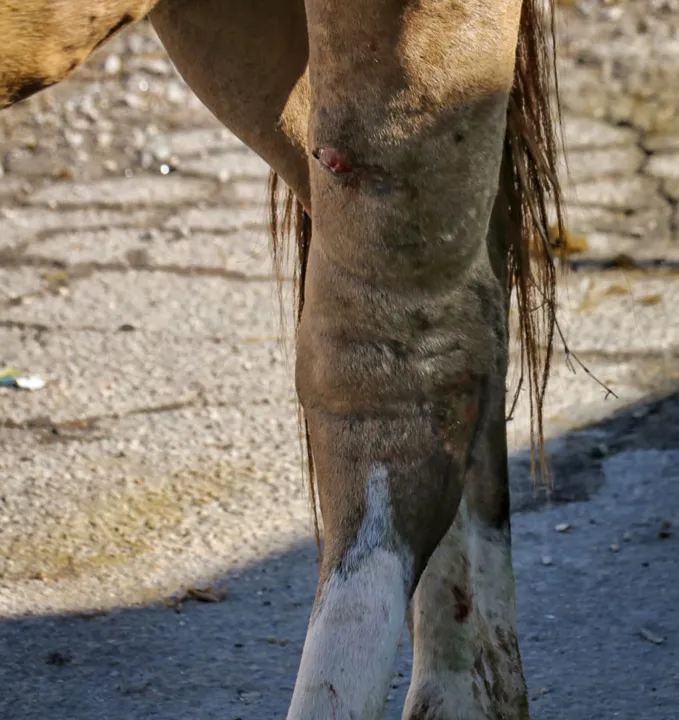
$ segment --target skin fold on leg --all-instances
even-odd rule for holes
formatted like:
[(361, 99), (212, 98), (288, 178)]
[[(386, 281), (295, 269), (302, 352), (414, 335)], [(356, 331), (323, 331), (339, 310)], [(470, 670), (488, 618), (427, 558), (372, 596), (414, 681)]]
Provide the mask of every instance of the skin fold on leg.
[(437, 2), (306, 0), (311, 98), (309, 130), (311, 207), (314, 233), (308, 260), (304, 306), (298, 336), (296, 382), (308, 423), (327, 545), (319, 585), (288, 718), (294, 720), (324, 718), (372, 720), (381, 715), (406, 608), (428, 560), (454, 520), (463, 491), (464, 478), (492, 416), (498, 387), (503, 387), (506, 365), (505, 289), (495, 273), (485, 240), (499, 178), (508, 97), (513, 75), (521, 3)]

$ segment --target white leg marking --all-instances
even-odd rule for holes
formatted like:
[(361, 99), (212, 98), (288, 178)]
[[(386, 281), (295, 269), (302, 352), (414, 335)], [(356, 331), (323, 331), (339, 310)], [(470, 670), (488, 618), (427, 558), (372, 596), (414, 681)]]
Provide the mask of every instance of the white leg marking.
[(382, 713), (397, 647), (403, 629), (413, 566), (412, 559), (393, 527), (386, 468), (378, 466), (373, 469), (367, 485), (366, 513), (354, 544), (343, 559), (342, 566), (329, 575), (310, 621), (295, 688), (287, 720), (376, 720)]
[(519, 658), (515, 648), (516, 624), (513, 574), (510, 549), (500, 531), (482, 527), (471, 517), (463, 497), (455, 522), (432, 557), (421, 579), (414, 598), (415, 649), (412, 680), (403, 714), (404, 718), (479, 720), (495, 715), (513, 720), (526, 717), (522, 703), (524, 684)]

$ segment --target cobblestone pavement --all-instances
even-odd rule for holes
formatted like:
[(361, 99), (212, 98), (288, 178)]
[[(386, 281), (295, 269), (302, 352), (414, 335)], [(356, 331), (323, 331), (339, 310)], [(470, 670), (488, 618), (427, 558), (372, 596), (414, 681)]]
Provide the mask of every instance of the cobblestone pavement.
[[(0, 388), (0, 615), (0, 684), (0, 718), (110, 719), (282, 717), (294, 677), (315, 582), (308, 503), (301, 479), (289, 336), (281, 331), (265, 223), (266, 165), (219, 125), (178, 78), (148, 24), (137, 25), (105, 46), (73, 79), (0, 115), (0, 367), (13, 366), (46, 379), (46, 388), (33, 392)], [(670, 524), (677, 521), (676, 495), (666, 453), (679, 447), (679, 324), (677, 320), (679, 249), (679, 1), (560, 2), (560, 72), (570, 173), (568, 229), (585, 241), (560, 289), (561, 323), (570, 348), (595, 377), (617, 393), (617, 401), (580, 367), (572, 374), (564, 351), (557, 354), (547, 415), (556, 501), (595, 499), (588, 503), (517, 516), (517, 563), (528, 667), (537, 718), (642, 718), (670, 720), (679, 702), (678, 676), (652, 668), (676, 666), (679, 629), (667, 610), (678, 603), (665, 555), (678, 556)], [(580, 564), (581, 604), (599, 618), (618, 577), (634, 587), (656, 582), (654, 597), (619, 591), (616, 621), (624, 625), (623, 641), (611, 629), (582, 660), (584, 627), (570, 615), (572, 577), (558, 564), (559, 552)], [(526, 454), (529, 420), (523, 403), (510, 426), (515, 511), (543, 507), (530, 492)], [(663, 468), (627, 514), (612, 510), (623, 456), (635, 467)], [(550, 540), (558, 513), (591, 513), (604, 526)], [(394, 680), (394, 701), (402, 697), (409, 662), (404, 654)], [(180, 613), (156, 603), (191, 589)], [(545, 607), (559, 608), (565, 618), (556, 631)], [(609, 545), (624, 536), (626, 543), (611, 566)], [(637, 577), (638, 567), (650, 561), (660, 574)], [(634, 629), (643, 620), (654, 625), (641, 639)], [(631, 528), (644, 529), (637, 546)]]

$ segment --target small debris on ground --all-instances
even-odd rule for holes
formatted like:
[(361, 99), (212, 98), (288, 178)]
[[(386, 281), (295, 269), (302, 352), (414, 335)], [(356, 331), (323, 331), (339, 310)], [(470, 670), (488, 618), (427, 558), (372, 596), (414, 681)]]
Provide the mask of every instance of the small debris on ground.
[[(587, 239), (584, 235), (571, 232), (565, 229), (560, 233), (558, 227), (554, 226), (550, 226), (548, 236), (550, 249), (561, 258), (564, 258), (585, 252), (590, 248)], [(543, 252), (543, 241), (542, 236), (536, 235), (533, 239), (531, 249), (534, 254), (538, 254)]]
[(44, 281), (50, 285), (63, 285), (67, 284), (69, 279), (69, 273), (63, 270), (55, 270), (53, 271), (46, 271), (41, 273), (41, 277)]
[(204, 588), (188, 588), (184, 590), (179, 594), (171, 597), (164, 601), (166, 606), (181, 612), (185, 603), (191, 601), (207, 603), (214, 603), (223, 602), (227, 597), (227, 592), (223, 589), (218, 589), (211, 586)]
[(606, 457), (608, 453), (608, 448), (604, 443), (600, 443), (595, 445), (590, 449), (589, 453), (591, 458), (598, 459)]
[(646, 306), (651, 306), (659, 304), (662, 300), (662, 296), (659, 294), (652, 294), (643, 297), (638, 300), (638, 304)]
[(564, 257), (585, 252), (589, 249), (589, 245), (585, 236), (580, 234), (574, 233), (564, 229), (563, 234), (559, 235), (558, 227), (550, 227), (550, 239), (552, 246), (560, 256)]
[(15, 379), (15, 383), (18, 388), (27, 390), (32, 391), (42, 389), (45, 385), (45, 381), (41, 378), (37, 376), (29, 376), (25, 377), (19, 377)]
[(556, 532), (560, 533), (564, 533), (572, 529), (572, 527), (569, 523), (565, 522), (561, 523), (558, 523), (554, 528)]
[(654, 633), (650, 630), (642, 626), (639, 631), (640, 636), (644, 639), (653, 644), (659, 645), (665, 642), (665, 638), (658, 635)]
[(152, 689), (152, 683), (149, 681), (138, 684), (134, 684), (127, 686), (118, 685), (117, 688), (119, 692), (123, 695), (127, 696), (143, 694)]
[(658, 533), (658, 537), (661, 539), (667, 539), (672, 537), (672, 522), (667, 520), (662, 520), (661, 527)]
[(68, 652), (53, 651), (48, 653), (45, 659), (46, 664), (62, 667), (68, 664), (73, 660), (73, 656)]
[(14, 387), (20, 389), (31, 391), (42, 389), (46, 384), (44, 380), (37, 376), (27, 376), (21, 375), (18, 369), (12, 367), (0, 368), (0, 387)]
[(635, 269), (639, 267), (638, 262), (629, 255), (625, 253), (619, 253), (612, 258), (611, 262), (611, 266), (615, 268), (624, 269)]
[(271, 636), (266, 638), (267, 644), (272, 645), (277, 645), (283, 647), (284, 647), (288, 644), (288, 640), (275, 638), (277, 637), (275, 637)]
[(617, 296), (626, 295), (630, 293), (630, 288), (619, 284), (612, 284), (605, 290), (604, 295), (609, 296)]

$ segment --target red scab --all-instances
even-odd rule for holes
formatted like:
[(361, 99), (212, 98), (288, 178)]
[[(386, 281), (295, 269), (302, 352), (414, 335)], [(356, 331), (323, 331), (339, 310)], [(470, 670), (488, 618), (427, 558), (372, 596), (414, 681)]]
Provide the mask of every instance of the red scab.
[(351, 173), (353, 170), (351, 163), (348, 158), (335, 148), (330, 147), (328, 148), (321, 148), (315, 151), (314, 155), (325, 168), (336, 174), (344, 174)]
[(453, 593), (455, 600), (455, 619), (457, 623), (464, 623), (471, 613), (472, 605), (472, 600), (470, 595), (462, 588), (456, 585), (453, 588)]

